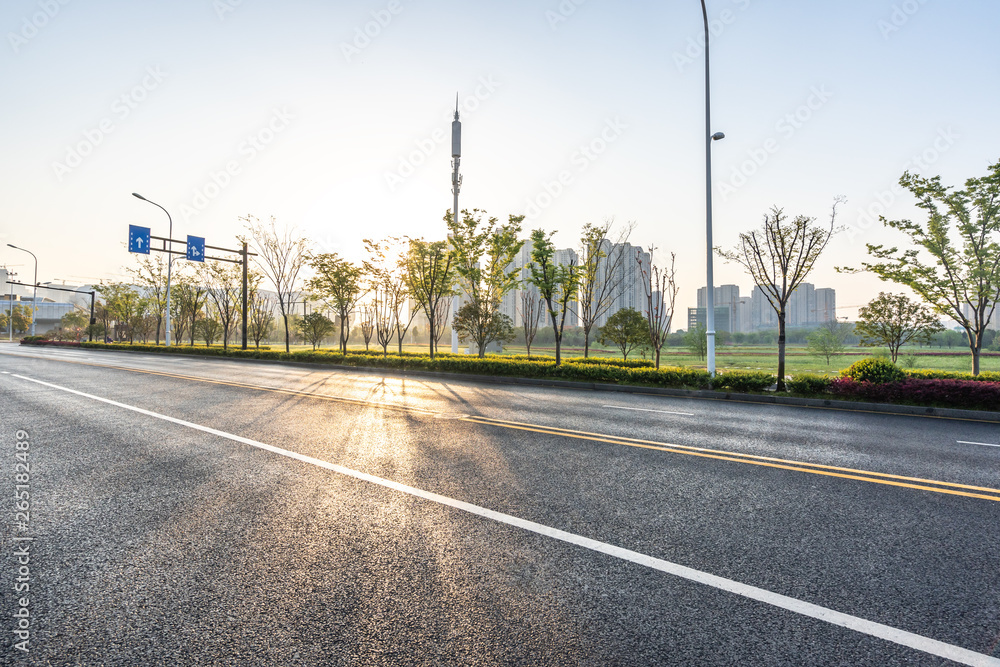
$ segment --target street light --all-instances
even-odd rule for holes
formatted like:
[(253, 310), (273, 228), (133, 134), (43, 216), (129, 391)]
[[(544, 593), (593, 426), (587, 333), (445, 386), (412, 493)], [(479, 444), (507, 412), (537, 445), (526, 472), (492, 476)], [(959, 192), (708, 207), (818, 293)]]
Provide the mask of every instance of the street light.
[(137, 193), (133, 192), (133, 196), (141, 200), (145, 201), (158, 207), (167, 214), (169, 223), (168, 240), (168, 269), (166, 293), (165, 332), (165, 346), (169, 347), (171, 344), (171, 334), (170, 311), (171, 309), (170, 298), (172, 256), (172, 219), (168, 211), (160, 205), (148, 199)]
[(13, 324), (13, 283), (10, 279), (18, 274), (7, 270), (7, 280), (10, 286), (10, 293), (8, 305), (8, 325), (9, 341), (12, 342)]
[(34, 272), (33, 289), (32, 310), (31, 331), (30, 335), (35, 336), (35, 312), (37, 308), (37, 258), (32, 252), (8, 243), (7, 245), (12, 248), (24, 251), (31, 255), (34, 259)]
[(706, 228), (707, 250), (707, 301), (706, 305), (707, 369), (711, 376), (715, 377), (715, 328), (714, 305), (713, 245), (712, 234), (712, 189), (711, 166), (711, 142), (722, 139), (726, 136), (721, 132), (712, 133), (710, 114), (710, 88), (709, 43), (710, 36), (709, 25), (705, 0), (701, 0), (703, 13), (705, 40), (705, 94), (706, 140)]

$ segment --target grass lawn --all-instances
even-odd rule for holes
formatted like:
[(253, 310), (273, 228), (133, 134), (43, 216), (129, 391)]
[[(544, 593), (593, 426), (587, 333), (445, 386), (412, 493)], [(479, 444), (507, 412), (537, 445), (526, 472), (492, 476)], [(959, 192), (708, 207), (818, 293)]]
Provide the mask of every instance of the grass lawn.
[[(793, 345), (786, 349), (786, 373), (790, 375), (803, 372), (835, 375), (860, 359), (886, 351), (873, 348), (849, 348), (846, 352), (832, 357), (828, 366), (825, 358), (811, 353), (805, 345)], [(958, 348), (904, 348), (897, 363), (903, 368), (971, 372), (971, 356), (968, 351)], [(775, 372), (777, 365), (777, 351), (775, 346), (723, 346), (716, 349), (716, 365), (718, 370), (759, 370)], [(661, 355), (661, 366), (705, 368), (705, 362), (684, 348), (665, 347)], [(1000, 352), (984, 352), (980, 359), (981, 371), (1000, 371)], [(620, 358), (620, 351), (591, 345), (590, 356)], [(532, 345), (532, 355), (554, 356), (554, 347)], [(562, 357), (583, 356), (583, 347), (563, 347)], [(427, 344), (407, 345), (402, 347), (406, 352), (427, 353)], [(504, 354), (526, 354), (526, 348), (522, 345), (505, 346)], [(311, 350), (313, 346), (306, 344), (292, 344), (291, 351)], [(268, 344), (272, 350), (279, 351), (284, 349), (283, 341)], [(365, 346), (351, 344), (349, 350), (363, 350)], [(382, 352), (380, 347), (371, 344), (369, 351)], [(334, 350), (337, 345), (324, 345), (319, 349)], [(450, 345), (442, 342), (441, 351), (450, 351)], [(638, 353), (632, 352), (628, 358), (643, 358)], [(390, 345), (388, 351), (392, 355), (397, 349), (395, 345)]]

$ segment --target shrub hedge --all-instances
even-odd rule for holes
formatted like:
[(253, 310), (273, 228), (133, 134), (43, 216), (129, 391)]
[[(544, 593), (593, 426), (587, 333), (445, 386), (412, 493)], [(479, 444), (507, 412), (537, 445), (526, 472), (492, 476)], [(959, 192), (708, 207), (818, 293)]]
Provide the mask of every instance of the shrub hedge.
[[(345, 355), (335, 350), (304, 351), (289, 353), (270, 349), (224, 350), (220, 347), (135, 345), (81, 342), (80, 347), (196, 355), (307, 362), (404, 370), (419, 370), (513, 377), (548, 378), (611, 384), (622, 384), (695, 389), (712, 389), (743, 393), (764, 391), (776, 382), (775, 375), (758, 371), (730, 371), (711, 378), (707, 371), (693, 368), (637, 366), (614, 359), (569, 360), (557, 367), (551, 357), (487, 355), (483, 358), (439, 352), (433, 360), (427, 354), (413, 353), (382, 355), (380, 351), (351, 351)], [(810, 374), (797, 375), (786, 383), (792, 394), (808, 396), (827, 396), (846, 399), (973, 409), (1000, 410), (1000, 382), (993, 380), (999, 373), (984, 374), (974, 380), (959, 373), (939, 373), (958, 377), (931, 378), (938, 371), (911, 371), (906, 375), (886, 359), (864, 359), (842, 372), (842, 377), (834, 378)], [(881, 379), (876, 381), (862, 377)]]

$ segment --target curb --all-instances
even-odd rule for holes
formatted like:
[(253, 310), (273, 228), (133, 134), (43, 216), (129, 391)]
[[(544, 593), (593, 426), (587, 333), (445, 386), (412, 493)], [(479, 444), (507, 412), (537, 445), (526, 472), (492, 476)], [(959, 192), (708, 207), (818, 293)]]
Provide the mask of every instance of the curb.
[[(433, 371), (389, 369), (370, 367), (292, 361), (192, 355), (173, 355), (208, 360), (222, 360), (279, 365), (289, 365), (320, 370), (352, 371), (386, 376), (421, 377), (458, 380), (488, 384), (499, 384), (550, 387), (649, 395), (659, 395), (675, 397), (812, 408), (902, 416), (912, 416), (1000, 423), (1000, 412), (847, 401), (839, 400), (698, 390), (611, 384), (541, 378), (527, 378), (500, 376), (489, 376)], [(111, 350), (99, 348), (80, 348), (108, 352), (130, 352), (127, 350)], [(170, 354), (142, 352), (151, 355)]]

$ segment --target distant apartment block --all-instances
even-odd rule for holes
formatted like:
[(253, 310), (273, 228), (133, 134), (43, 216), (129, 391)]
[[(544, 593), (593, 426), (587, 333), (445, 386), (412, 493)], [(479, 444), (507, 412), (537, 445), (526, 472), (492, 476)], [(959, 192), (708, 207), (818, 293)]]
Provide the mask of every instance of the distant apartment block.
[[(755, 285), (749, 297), (741, 296), (739, 286), (730, 284), (715, 287), (713, 292), (716, 315), (716, 331), (728, 331), (732, 333), (750, 333), (755, 331), (775, 329), (779, 326), (777, 315), (763, 290)], [(802, 283), (791, 295), (787, 303), (786, 326), (790, 328), (813, 327), (836, 319), (836, 294), (833, 288), (816, 288), (812, 283)], [(689, 323), (704, 323), (707, 306), (707, 287), (702, 287), (697, 291), (697, 308), (689, 309)]]

